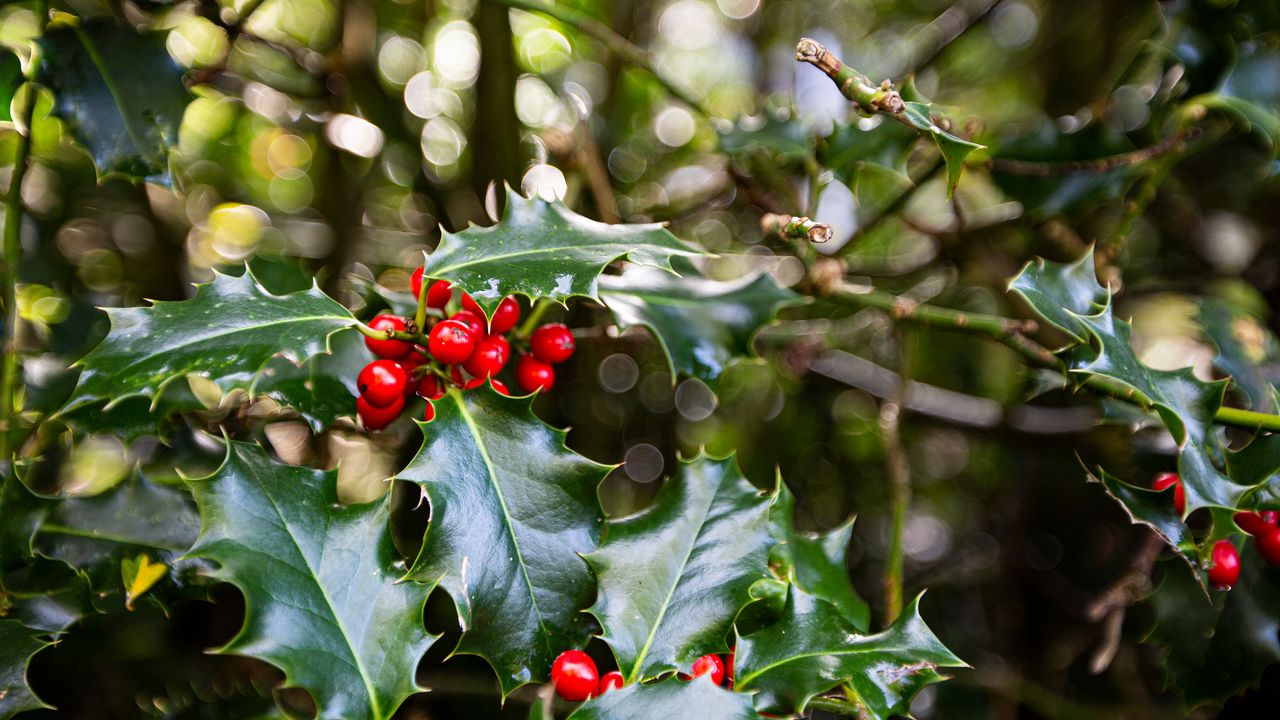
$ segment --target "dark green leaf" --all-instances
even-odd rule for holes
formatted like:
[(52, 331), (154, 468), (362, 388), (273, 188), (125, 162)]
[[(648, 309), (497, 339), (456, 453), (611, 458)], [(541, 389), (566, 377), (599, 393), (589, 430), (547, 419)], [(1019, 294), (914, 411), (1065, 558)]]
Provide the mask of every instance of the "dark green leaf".
[(428, 587), (401, 581), (405, 567), (393, 545), (389, 524), (389, 496), (366, 505), (338, 506), (335, 473), (273, 463), (258, 445), (230, 441), (224, 466), (207, 478), (189, 481), (203, 520), (200, 536), (189, 556), (212, 560), (220, 565), (211, 575), (238, 586), (245, 595), (246, 617), (244, 627), (220, 652), (248, 655), (268, 661), (284, 670), (287, 686), (302, 687), (314, 696), (320, 719), (389, 719), (404, 699), (418, 690), (414, 682), (416, 665), (433, 640), (421, 623)]
[(857, 123), (838, 126), (826, 139), (819, 157), (823, 165), (849, 186), (855, 186), (861, 171), (868, 166), (874, 166), (901, 176), (906, 179), (908, 154), (920, 136), (903, 125), (884, 118), (873, 128), (864, 131)]
[(195, 373), (215, 382), (225, 391), (238, 387), (253, 387), (260, 371), (277, 354), (297, 363), (319, 353), (328, 352), (328, 335), (355, 322), (349, 311), (314, 287), (308, 291), (279, 296), (266, 292), (247, 271), (241, 278), (218, 274), (212, 283), (200, 286), (194, 298), (178, 302), (157, 302), (146, 308), (107, 309), (112, 327), (103, 342), (78, 363), (84, 369), (66, 409), (70, 409), (108, 398), (107, 409), (129, 397), (148, 396), (154, 400), (171, 382)]
[(684, 682), (674, 678), (648, 685), (633, 683), (588, 701), (569, 716), (569, 720), (669, 720), (673, 718), (697, 718), (701, 720), (756, 720), (761, 717), (753, 710), (750, 696), (725, 690), (704, 677), (699, 677), (690, 682)]
[(694, 660), (701, 655), (728, 651), (725, 638), (739, 610), (751, 600), (750, 587), (767, 576), (768, 552), (774, 543), (769, 512), (776, 495), (762, 494), (743, 477), (733, 458), (718, 460), (702, 457), (681, 465), (679, 474), (665, 483), (651, 507), (635, 515), (609, 522), (601, 549), (585, 557), (598, 578), (599, 594), (590, 611), (603, 626), (602, 638), (608, 643), (628, 684), (675, 670), (689, 671)]
[(24, 80), (21, 70), (21, 65), (16, 55), (7, 49), (0, 47), (0, 121), (12, 121), (11, 104), (14, 96)]
[(1143, 364), (1131, 345), (1131, 324), (1117, 318), (1105, 292), (1096, 281), (1091, 250), (1074, 263), (1063, 264), (1040, 261), (1029, 263), (1011, 283), (1011, 290), (1021, 295), (1045, 320), (1069, 333), (1081, 343), (1060, 352), (1074, 376), (1096, 375), (1123, 384), (1151, 403), (1180, 448), (1179, 470), (1186, 496), (1188, 513), (1206, 505), (1234, 509), (1248, 488), (1235, 483), (1217, 467), (1224, 451), (1220, 439), (1213, 430), (1213, 420), (1222, 403), (1227, 381), (1207, 382), (1197, 379), (1190, 368), (1173, 371), (1155, 369)]
[(785, 165), (799, 165), (809, 156), (812, 143), (801, 124), (796, 122), (780, 119), (770, 116), (758, 127), (749, 130), (741, 123), (736, 123), (728, 131), (720, 133), (720, 149), (729, 154), (735, 155), (753, 152), (763, 152), (774, 162)]
[(439, 247), (426, 258), (425, 276), (447, 279), (468, 292), (490, 314), (507, 294), (522, 294), (534, 298), (550, 298), (562, 302), (575, 295), (598, 300), (597, 279), (609, 263), (621, 259), (670, 271), (673, 256), (698, 256), (700, 251), (676, 238), (660, 224), (606, 225), (576, 214), (561, 203), (525, 198), (508, 188), (506, 208), (502, 222), (490, 227), (472, 227), (456, 234), (445, 232)]
[(1241, 547), (1242, 573), (1235, 587), (1228, 592), (1214, 590), (1208, 597), (1191, 573), (1179, 563), (1165, 564), (1165, 579), (1148, 599), (1155, 611), (1156, 624), (1146, 641), (1166, 648), (1165, 667), (1168, 681), (1184, 693), (1187, 704), (1192, 708), (1206, 704), (1217, 704), (1247, 688), (1257, 685), (1265, 669), (1280, 661), (1280, 636), (1276, 633), (1280, 620), (1280, 569), (1268, 567), (1253, 547)]
[(51, 89), (56, 99), (55, 113), (67, 123), (79, 141), (87, 147), (101, 175), (116, 172), (137, 176), (148, 176), (166, 171), (168, 148), (176, 143), (178, 128), (190, 96), (182, 80), (182, 71), (166, 51), (166, 32), (138, 32), (109, 20), (57, 21), (42, 38), (40, 81)]
[(53, 643), (42, 638), (43, 632), (25, 627), (14, 620), (0, 620), (0, 718), (6, 718), (24, 711), (49, 707), (33, 693), (26, 680), (26, 670), (32, 655)]
[(650, 268), (632, 267), (619, 276), (600, 277), (600, 297), (613, 313), (620, 327), (644, 326), (650, 329), (662, 348), (673, 371), (695, 377), (713, 385), (730, 361), (738, 357), (753, 355), (752, 339), (761, 328), (771, 322), (780, 308), (802, 302), (800, 295), (776, 285), (771, 276), (764, 274), (723, 282), (700, 277), (691, 270), (679, 276)]
[(496, 671), (504, 695), (526, 683), (547, 678), (554, 658), (564, 650), (583, 646), (593, 631), (591, 619), (582, 612), (595, 593), (593, 578), (581, 556), (598, 546), (603, 517), (595, 491), (610, 468), (577, 455), (564, 446), (565, 433), (546, 425), (530, 412), (530, 400), (507, 398), (485, 387), (464, 394), (454, 389), (435, 404), (437, 415), (433, 423), (421, 425), (425, 438), (421, 451), (397, 478), (420, 485), (431, 505), (431, 523), (409, 577), (424, 583), (439, 584), (452, 596), (463, 632), (455, 652), (483, 656)]
[(932, 136), (939, 148), (947, 165), (948, 183), (948, 198), (957, 184), (967, 156), (975, 150), (986, 147), (958, 137), (939, 126), (931, 117), (931, 105), (917, 102), (906, 102), (902, 114), (912, 126)]
[(1213, 365), (1232, 378), (1235, 388), (1243, 393), (1252, 409), (1261, 412), (1274, 412), (1277, 406), (1276, 390), (1270, 379), (1280, 374), (1280, 346), (1275, 337), (1259, 318), (1235, 305), (1215, 299), (1204, 299), (1199, 302), (1199, 319), (1206, 336), (1219, 351)]
[(762, 712), (785, 714), (801, 713), (813, 697), (848, 682), (871, 717), (880, 720), (896, 714), (906, 714), (911, 700), (922, 688), (945, 678), (937, 672), (940, 667), (964, 667), (964, 663), (948, 650), (920, 618), (917, 597), (888, 630), (872, 635), (858, 635), (835, 607), (793, 586), (782, 619), (775, 625), (738, 640), (735, 661), (735, 689), (741, 692), (756, 692), (756, 708)]
[(355, 414), (356, 380), (363, 366), (373, 359), (363, 342), (363, 336), (352, 330), (339, 332), (330, 337), (331, 353), (314, 355), (300, 366), (283, 358), (273, 358), (262, 372), (256, 391), (298, 411), (317, 432), (332, 424), (337, 418)]

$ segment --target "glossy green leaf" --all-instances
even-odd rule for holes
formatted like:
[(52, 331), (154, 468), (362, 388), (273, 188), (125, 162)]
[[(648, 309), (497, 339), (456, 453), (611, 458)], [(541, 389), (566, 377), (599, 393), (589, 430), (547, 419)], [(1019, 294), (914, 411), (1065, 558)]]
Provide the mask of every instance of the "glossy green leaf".
[(735, 661), (735, 690), (756, 693), (755, 702), (758, 711), (776, 714), (801, 713), (813, 697), (846, 683), (852, 688), (870, 717), (879, 720), (907, 712), (911, 699), (926, 686), (944, 679), (938, 668), (966, 666), (928, 629), (919, 614), (917, 596), (888, 630), (872, 635), (857, 634), (834, 606), (793, 586), (781, 620), (772, 626), (738, 640)]
[(1232, 481), (1218, 466), (1224, 448), (1212, 425), (1216, 412), (1221, 406), (1228, 381), (1206, 382), (1196, 378), (1190, 367), (1174, 371), (1154, 369), (1144, 364), (1131, 346), (1131, 325), (1115, 316), (1114, 309), (1093, 273), (1092, 249), (1075, 263), (1063, 264), (1040, 261), (1029, 263), (1012, 282), (1010, 290), (1022, 296), (1042, 318), (1070, 334), (1081, 343), (1059, 351), (1075, 377), (1095, 375), (1126, 385), (1151, 403), (1180, 449), (1178, 468), (1186, 494), (1188, 513), (1206, 505), (1234, 509), (1248, 488)]
[(915, 102), (906, 102), (902, 115), (915, 128), (933, 137), (943, 155), (947, 167), (948, 183), (948, 197), (955, 188), (963, 170), (965, 161), (969, 154), (976, 150), (985, 148), (985, 146), (961, 138), (949, 132), (933, 121), (930, 104)]
[(638, 514), (608, 522), (602, 548), (585, 557), (598, 578), (599, 594), (590, 611), (602, 624), (602, 637), (609, 645), (628, 684), (676, 670), (688, 671), (699, 655), (728, 652), (725, 638), (738, 612), (751, 600), (750, 589), (755, 582), (768, 576), (768, 552), (775, 542), (770, 522), (770, 507), (778, 495), (761, 493), (743, 477), (733, 458), (721, 460), (702, 457), (681, 465), (678, 474), (666, 482), (651, 506)]
[(20, 712), (50, 707), (35, 695), (27, 683), (26, 676), (27, 667), (32, 656), (52, 643), (42, 637), (45, 633), (25, 627), (15, 620), (0, 620), (0, 718), (7, 718)]
[(226, 391), (240, 386), (253, 390), (261, 370), (277, 355), (296, 363), (328, 350), (328, 335), (355, 322), (349, 311), (313, 286), (310, 290), (279, 296), (266, 292), (247, 271), (241, 278), (218, 274), (211, 283), (202, 285), (190, 300), (155, 302), (150, 308), (107, 308), (112, 327), (102, 343), (77, 363), (84, 369), (66, 410), (108, 398), (107, 409), (130, 397), (147, 396), (154, 400), (169, 384), (190, 374), (205, 376)]
[(909, 184), (907, 176), (907, 161), (909, 153), (919, 138), (918, 134), (902, 124), (884, 118), (872, 129), (864, 129), (856, 122), (839, 126), (825, 139), (820, 151), (819, 158), (823, 167), (830, 170), (847, 185), (855, 186), (860, 175), (865, 168), (872, 166), (900, 176)]
[(181, 555), (191, 547), (199, 531), (199, 519), (190, 497), (180, 489), (154, 484), (140, 477), (135, 477), (99, 495), (82, 498), (69, 498), (51, 502), (37, 530), (34, 546), (40, 554), (61, 561), (85, 574), (101, 598), (108, 594), (120, 595), (123, 588), (120, 581), (121, 563), (140, 554), (148, 554), (151, 560), (173, 566)]
[(1242, 572), (1237, 584), (1229, 592), (1213, 591), (1207, 596), (1191, 573), (1179, 563), (1166, 564), (1164, 582), (1147, 598), (1156, 615), (1156, 624), (1146, 640), (1165, 649), (1165, 668), (1167, 681), (1182, 692), (1190, 709), (1205, 704), (1217, 704), (1247, 688), (1257, 686), (1266, 668), (1280, 661), (1280, 571), (1265, 564), (1250, 539), (1240, 549)]
[(433, 640), (423, 627), (422, 614), (429, 587), (401, 581), (404, 565), (394, 546), (389, 525), (389, 496), (369, 504), (344, 507), (337, 505), (336, 474), (274, 463), (258, 445), (230, 441), (224, 465), (210, 477), (189, 481), (203, 521), (200, 536), (188, 556), (217, 562), (213, 578), (233, 583), (245, 594), (245, 625), (219, 652), (250, 655), (283, 669), (287, 686), (305, 688), (315, 700), (321, 720), (389, 719), (405, 698), (419, 689), (414, 682), (416, 665)]
[(14, 96), (24, 80), (21, 69), (21, 65), (16, 55), (6, 48), (0, 48), (0, 121), (12, 121), (11, 104)]
[(283, 405), (295, 409), (317, 432), (327, 427), (340, 417), (354, 415), (357, 392), (356, 380), (362, 368), (374, 358), (364, 345), (363, 336), (353, 330), (339, 331), (330, 337), (331, 353), (312, 356), (299, 365), (280, 357), (273, 358), (264, 369), (256, 386), (256, 392), (270, 397)]
[(761, 717), (753, 708), (750, 696), (725, 690), (711, 682), (709, 678), (699, 677), (688, 683), (674, 678), (647, 685), (636, 683), (606, 693), (585, 703), (569, 716), (569, 720), (669, 720), (673, 718), (697, 718), (707, 720), (756, 720)]
[(670, 271), (672, 258), (678, 256), (694, 257), (702, 252), (678, 239), (660, 224), (609, 225), (580, 216), (560, 203), (524, 197), (508, 188), (505, 213), (500, 223), (490, 227), (471, 227), (458, 233), (445, 232), (438, 248), (426, 258), (425, 276), (446, 279), (465, 290), (490, 314), (508, 294), (520, 294), (535, 298), (549, 298), (562, 302), (575, 295), (598, 300), (598, 278), (608, 264), (624, 258), (634, 263)]
[(738, 155), (755, 152), (763, 153), (776, 162), (783, 165), (800, 165), (810, 155), (812, 142), (800, 123), (768, 116), (758, 127), (747, 128), (743, 123), (736, 123), (726, 131), (720, 133), (719, 148), (729, 155)]
[(611, 468), (585, 459), (564, 447), (565, 432), (549, 427), (531, 413), (530, 399), (507, 398), (486, 387), (464, 394), (454, 389), (436, 403), (436, 420), (421, 426), (425, 437), (421, 450), (397, 478), (421, 486), (431, 506), (431, 519), (421, 551), (408, 575), (419, 582), (442, 586), (452, 597), (463, 633), (455, 652), (483, 656), (495, 670), (504, 696), (523, 684), (548, 678), (553, 659), (565, 649), (582, 647), (594, 631), (589, 617), (582, 612), (595, 594), (594, 580), (581, 556), (597, 547), (604, 518), (595, 492)]
[(167, 32), (138, 32), (108, 19), (55, 22), (42, 39), (40, 82), (51, 89), (56, 100), (54, 112), (66, 122), (76, 137), (89, 151), (100, 174), (119, 172), (139, 177), (165, 172), (168, 148), (176, 143), (178, 128), (190, 96), (184, 84), (182, 71), (166, 50)]
[(1217, 299), (1204, 299), (1199, 302), (1198, 315), (1203, 332), (1219, 352), (1212, 364), (1231, 378), (1235, 388), (1245, 396), (1251, 409), (1261, 412), (1274, 412), (1277, 407), (1277, 391), (1271, 380), (1280, 368), (1280, 347), (1274, 335), (1258, 317), (1235, 305)]
[(699, 378), (712, 386), (732, 359), (754, 355), (751, 341), (760, 329), (771, 322), (780, 308), (803, 302), (799, 295), (778, 285), (768, 274), (761, 274), (724, 282), (698, 276), (691, 268), (677, 276), (650, 268), (632, 267), (619, 276), (600, 277), (600, 297), (613, 313), (620, 327), (644, 326), (650, 330), (661, 346), (673, 372)]
[[(806, 592), (832, 604), (855, 629), (865, 633), (869, 628), (870, 612), (868, 604), (855, 591), (848, 571), (847, 553), (853, 527), (853, 518), (825, 533), (805, 533), (797, 531), (794, 525), (794, 495), (780, 481), (778, 499), (774, 504), (772, 516), (773, 531), (779, 543), (771, 553), (776, 574)], [(757, 589), (756, 596), (760, 595), (763, 590)]]

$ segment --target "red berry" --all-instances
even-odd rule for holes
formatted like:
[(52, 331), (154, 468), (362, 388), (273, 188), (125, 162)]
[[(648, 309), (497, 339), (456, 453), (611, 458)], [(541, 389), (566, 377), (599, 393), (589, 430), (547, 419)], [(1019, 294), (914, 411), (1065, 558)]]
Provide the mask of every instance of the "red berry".
[(718, 655), (713, 654), (710, 654), (699, 657), (693, 664), (692, 671), (693, 676), (696, 677), (709, 674), (713, 682), (717, 685), (721, 685), (725, 677), (725, 667), (723, 661)]
[(465, 390), (473, 389), (484, 384), (485, 379), (477, 377), (465, 378), (461, 368), (458, 366), (453, 366), (450, 371), (450, 376), (455, 386)]
[(475, 337), (464, 323), (453, 320), (444, 320), (433, 327), (429, 335), (428, 344), (431, 355), (438, 361), (446, 365), (453, 365), (464, 361), (469, 357), (475, 346)]
[(463, 310), (471, 312), (482, 318), (485, 317), (485, 313), (479, 305), (469, 293), (463, 292), (461, 299), (461, 306)]
[(520, 307), (514, 296), (506, 296), (498, 306), (490, 320), (490, 331), (495, 334), (501, 334), (510, 331), (516, 324), (520, 317)]
[(1243, 511), (1235, 514), (1234, 519), (1237, 525), (1247, 533), (1256, 537), (1261, 536), (1277, 527), (1277, 513), (1273, 511), (1262, 511), (1258, 512), (1248, 511)]
[[(393, 360), (402, 358), (412, 350), (412, 344), (406, 341), (390, 339), (376, 339), (365, 336), (364, 340), (367, 348), (376, 356)], [(407, 330), (407, 321), (403, 318), (386, 314), (377, 316), (368, 324), (371, 329), (383, 331), (390, 330), (403, 332)]]
[(560, 323), (554, 323), (541, 326), (530, 336), (530, 343), (533, 354), (542, 362), (555, 364), (565, 361), (573, 354), (575, 347), (573, 336), (568, 327)]
[(1229, 590), (1239, 579), (1241, 568), (1238, 552), (1234, 545), (1228, 540), (1220, 540), (1213, 546), (1211, 564), (1207, 571), (1211, 586), (1221, 590)]
[(605, 673), (600, 679), (597, 695), (602, 695), (609, 690), (622, 688), (625, 684), (624, 678), (620, 672), (615, 670)]
[(399, 415), (403, 409), (404, 401), (402, 396), (396, 398), (391, 405), (384, 407), (377, 407), (368, 403), (364, 396), (359, 396), (357, 400), (357, 411), (361, 421), (368, 430), (381, 430), (393, 422)]
[(594, 662), (586, 653), (578, 650), (567, 650), (559, 655), (554, 662), (551, 671), (552, 683), (558, 695), (565, 700), (577, 702), (585, 700), (592, 696), (599, 686), (598, 671)]
[(452, 296), (452, 287), (450, 282), (444, 280), (440, 280), (433, 283), (428, 290), (427, 301), (427, 306), (431, 308), (442, 309), (447, 305)]
[(1175, 509), (1179, 515), (1184, 515), (1186, 505), (1184, 490), (1177, 473), (1163, 473), (1155, 478), (1152, 484), (1153, 489), (1159, 491), (1163, 491), (1171, 486), (1175, 487), (1173, 503)]
[(501, 394), (510, 397), (511, 393), (505, 384), (496, 378), (491, 378), (490, 382), (494, 389)]
[(419, 297), (422, 289), (424, 268), (420, 266), (411, 273), (410, 283), (411, 291), (415, 299)]
[(460, 322), (467, 326), (475, 338), (483, 337), (486, 333), (483, 315), (467, 310), (461, 310), (450, 317), (450, 319)]
[(734, 663), (735, 653), (730, 651), (725, 657), (726, 674), (727, 686), (732, 689), (734, 681)]
[(428, 402), (426, 405), (426, 408), (424, 412), (424, 422), (428, 423), (432, 422), (435, 418), (436, 412), (432, 403)]
[(555, 372), (552, 366), (539, 360), (531, 355), (522, 355), (516, 364), (516, 375), (519, 386), (526, 392), (531, 393), (543, 390), (549, 390), (553, 387), (555, 379)]
[(360, 394), (370, 405), (381, 408), (386, 408), (398, 401), (402, 404), (408, 380), (408, 376), (400, 364), (393, 360), (379, 359), (371, 362), (364, 367), (358, 376), (357, 383)]
[(1274, 529), (1257, 539), (1257, 545), (1259, 552), (1267, 563), (1273, 566), (1280, 565), (1280, 529)]
[(508, 350), (493, 338), (485, 338), (475, 344), (475, 348), (462, 367), (472, 376), (486, 379), (500, 372), (506, 363)]
[(427, 400), (437, 400), (444, 396), (446, 390), (443, 384), (435, 374), (428, 373), (417, 383), (415, 392), (420, 397)]

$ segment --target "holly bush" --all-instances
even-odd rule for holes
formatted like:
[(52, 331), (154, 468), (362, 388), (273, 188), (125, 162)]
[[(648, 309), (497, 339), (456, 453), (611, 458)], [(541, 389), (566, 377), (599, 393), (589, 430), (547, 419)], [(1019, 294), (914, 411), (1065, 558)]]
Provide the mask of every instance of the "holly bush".
[(0, 6), (0, 162), (4, 163), (3, 365), (0, 376), (0, 717), (634, 718), (1263, 716), (1274, 704), (1280, 645), (1280, 351), (1268, 315), (1280, 283), (1275, 211), (1280, 205), (1280, 14), (1265, 0), (1055, 3), (1037, 0), (553, 2), (549, 0), (121, 0), (29, 0)]

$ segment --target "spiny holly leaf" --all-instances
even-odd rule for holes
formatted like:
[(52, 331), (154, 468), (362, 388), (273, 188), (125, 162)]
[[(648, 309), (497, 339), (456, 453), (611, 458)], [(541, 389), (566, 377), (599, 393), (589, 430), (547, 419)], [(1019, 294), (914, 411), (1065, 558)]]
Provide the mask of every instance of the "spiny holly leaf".
[(847, 522), (825, 533), (817, 534), (797, 532), (794, 525), (794, 496), (780, 480), (778, 498), (774, 505), (772, 521), (775, 536), (779, 543), (771, 552), (773, 564), (780, 567), (779, 577), (797, 586), (806, 592), (832, 604), (855, 629), (865, 633), (869, 628), (870, 613), (868, 604), (856, 593), (848, 573), (847, 555), (854, 519), (850, 518)]
[(224, 465), (208, 478), (189, 481), (202, 519), (201, 534), (188, 556), (218, 562), (212, 577), (235, 584), (245, 594), (245, 626), (220, 652), (249, 655), (269, 662), (284, 670), (287, 686), (306, 688), (316, 701), (319, 719), (389, 719), (404, 699), (419, 689), (413, 681), (416, 665), (433, 640), (421, 623), (428, 587), (402, 581), (403, 563), (396, 553), (389, 526), (389, 496), (366, 505), (338, 506), (335, 473), (273, 463), (259, 445), (230, 441)]
[(1199, 302), (1199, 321), (1206, 335), (1219, 352), (1213, 364), (1233, 379), (1234, 387), (1244, 394), (1251, 408), (1260, 412), (1274, 412), (1277, 406), (1277, 392), (1271, 380), (1280, 375), (1280, 345), (1273, 334), (1257, 317), (1233, 304), (1213, 299), (1204, 299)]
[(490, 315), (507, 294), (522, 294), (534, 298), (549, 298), (562, 302), (575, 295), (598, 300), (597, 279), (608, 264), (623, 257), (634, 263), (671, 271), (671, 259), (676, 256), (696, 256), (702, 253), (673, 235), (660, 224), (608, 225), (578, 215), (560, 203), (524, 197), (508, 188), (506, 208), (502, 221), (492, 227), (471, 227), (457, 234), (445, 232), (438, 248), (427, 257), (424, 273), (427, 277), (446, 279), (468, 292)]
[(753, 710), (750, 696), (726, 690), (716, 685), (708, 677), (699, 677), (687, 683), (673, 678), (647, 685), (636, 683), (606, 693), (585, 703), (569, 716), (569, 720), (667, 720), (678, 717), (698, 718), (708, 720), (758, 720), (761, 716)]
[(907, 175), (907, 158), (912, 147), (920, 136), (902, 124), (885, 120), (869, 130), (865, 130), (855, 123), (837, 126), (821, 145), (819, 157), (823, 167), (829, 169), (846, 184), (854, 187), (863, 169), (872, 166), (899, 176), (909, 185), (911, 181)]
[(947, 165), (948, 183), (948, 198), (955, 188), (963, 169), (965, 160), (969, 154), (976, 150), (985, 148), (986, 146), (957, 137), (940, 126), (932, 120), (930, 104), (915, 102), (905, 102), (902, 115), (913, 127), (932, 136), (939, 148)]
[(252, 389), (260, 371), (277, 354), (297, 363), (319, 353), (328, 352), (328, 335), (355, 322), (348, 310), (313, 286), (310, 290), (279, 296), (268, 293), (248, 271), (241, 278), (218, 274), (210, 284), (201, 285), (191, 300), (156, 302), (149, 308), (106, 309), (112, 326), (102, 343), (77, 363), (84, 369), (65, 411), (108, 397), (107, 409), (127, 398), (142, 395), (156, 399), (169, 383), (192, 374), (203, 375), (227, 391), (237, 386)]
[(59, 560), (84, 573), (95, 589), (98, 605), (108, 596), (120, 596), (123, 588), (120, 579), (122, 562), (142, 554), (171, 567), (178, 563), (179, 557), (190, 548), (198, 533), (199, 520), (190, 498), (182, 490), (152, 483), (141, 477), (136, 477), (99, 495), (83, 498), (70, 498), (52, 502), (37, 530), (34, 547), (42, 555)]
[(38, 698), (27, 684), (26, 674), (31, 656), (53, 643), (42, 638), (43, 632), (26, 627), (15, 620), (0, 620), (0, 718), (7, 718), (24, 711), (51, 707)]
[(1256, 686), (1265, 670), (1280, 659), (1280, 569), (1268, 567), (1253, 547), (1243, 547), (1240, 551), (1242, 571), (1236, 586), (1228, 592), (1214, 591), (1207, 597), (1190, 572), (1179, 564), (1167, 564), (1164, 580), (1148, 599), (1155, 612), (1156, 624), (1146, 641), (1166, 649), (1165, 666), (1167, 682), (1182, 691), (1190, 709), (1206, 704), (1217, 704), (1249, 687)]
[(845, 683), (850, 684), (870, 718), (885, 719), (891, 715), (906, 714), (911, 700), (924, 686), (946, 679), (936, 671), (941, 667), (965, 667), (964, 663), (947, 649), (919, 617), (917, 596), (888, 630), (872, 635), (857, 635), (834, 606), (792, 586), (782, 619), (775, 625), (738, 640), (735, 661), (735, 689), (741, 692), (756, 692), (756, 708), (763, 713), (790, 714), (802, 712), (813, 697)]
[(761, 274), (724, 282), (698, 276), (692, 268), (682, 268), (679, 276), (650, 268), (630, 267), (620, 276), (600, 277), (601, 298), (623, 328), (642, 326), (649, 328), (659, 343), (673, 371), (696, 377), (712, 386), (733, 358), (753, 355), (752, 341), (756, 333), (773, 319), (780, 308), (802, 302), (800, 295), (777, 285), (769, 275)]
[(1106, 301), (1093, 273), (1092, 248), (1082, 258), (1071, 264), (1048, 263), (1042, 260), (1027, 264), (1009, 287), (1021, 296), (1047, 321), (1069, 333), (1082, 343), (1059, 351), (1075, 376), (1098, 375), (1124, 384), (1149, 400), (1180, 448), (1179, 469), (1187, 500), (1187, 512), (1208, 506), (1234, 508), (1248, 488), (1236, 484), (1217, 467), (1216, 458), (1221, 457), (1221, 442), (1212, 429), (1214, 416), (1222, 404), (1227, 381), (1207, 382), (1197, 379), (1190, 368), (1172, 371), (1154, 369), (1142, 363), (1131, 344), (1131, 324), (1116, 317), (1111, 303)]
[(281, 404), (294, 409), (318, 432), (333, 423), (337, 418), (352, 415), (358, 390), (356, 380), (362, 367), (373, 359), (363, 343), (363, 336), (352, 330), (339, 332), (330, 337), (331, 353), (314, 355), (299, 366), (283, 358), (273, 358), (263, 371), (257, 383), (256, 392), (269, 396)]
[(532, 414), (529, 399), (512, 399), (484, 387), (466, 394), (453, 390), (435, 404), (437, 414), (433, 423), (421, 425), (425, 438), (422, 449), (397, 478), (421, 486), (431, 506), (431, 520), (420, 552), (408, 575), (421, 583), (440, 584), (453, 599), (463, 633), (455, 652), (482, 656), (496, 670), (504, 696), (525, 683), (546, 679), (556, 656), (565, 649), (582, 647), (593, 631), (589, 617), (582, 613), (596, 590), (589, 569), (580, 555), (597, 547), (603, 522), (596, 489), (610, 469), (573, 453), (564, 446), (565, 432), (549, 427)]
[(58, 21), (43, 35), (39, 79), (54, 92), (56, 114), (66, 121), (78, 140), (87, 147), (100, 174), (119, 172), (136, 176), (148, 176), (166, 171), (168, 148), (176, 143), (178, 128), (190, 96), (182, 80), (182, 71), (166, 51), (166, 32), (138, 32), (108, 20)]
[(681, 465), (679, 474), (666, 482), (652, 505), (640, 513), (608, 523), (605, 541), (599, 550), (585, 557), (599, 580), (599, 594), (590, 611), (602, 624), (602, 637), (609, 645), (628, 684), (675, 670), (689, 671), (694, 660), (704, 654), (727, 652), (725, 637), (740, 609), (751, 601), (750, 588), (758, 580), (767, 577), (768, 553), (774, 542), (770, 524), (770, 507), (777, 494), (762, 494), (743, 477), (733, 458), (721, 460), (702, 457)]

